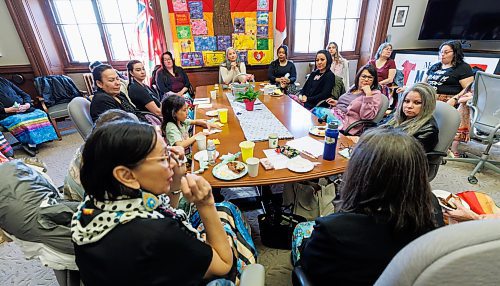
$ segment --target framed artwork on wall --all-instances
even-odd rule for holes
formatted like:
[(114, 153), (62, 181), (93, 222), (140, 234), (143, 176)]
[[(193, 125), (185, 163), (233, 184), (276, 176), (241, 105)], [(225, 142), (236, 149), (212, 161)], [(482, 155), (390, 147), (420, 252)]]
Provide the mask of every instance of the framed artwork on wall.
[(392, 26), (395, 27), (404, 27), (406, 23), (407, 15), (408, 17), (409, 6), (396, 6), (395, 12), (394, 14)]

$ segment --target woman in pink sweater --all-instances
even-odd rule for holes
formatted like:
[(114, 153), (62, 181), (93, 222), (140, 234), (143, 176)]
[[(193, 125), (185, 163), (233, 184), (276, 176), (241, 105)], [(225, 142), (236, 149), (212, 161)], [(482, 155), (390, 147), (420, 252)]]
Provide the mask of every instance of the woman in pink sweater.
[[(326, 102), (330, 104), (332, 108), (325, 108), (317, 107), (312, 110), (313, 114), (321, 118), (326, 118), (327, 122), (337, 121), (340, 130), (346, 129), (351, 124), (360, 120), (369, 120), (374, 119), (380, 109), (382, 93), (377, 89), (378, 85), (377, 72), (375, 68), (371, 65), (365, 65), (357, 73), (353, 87), (344, 94), (337, 100), (330, 98)], [(362, 126), (351, 128), (350, 135), (356, 135), (361, 131)]]

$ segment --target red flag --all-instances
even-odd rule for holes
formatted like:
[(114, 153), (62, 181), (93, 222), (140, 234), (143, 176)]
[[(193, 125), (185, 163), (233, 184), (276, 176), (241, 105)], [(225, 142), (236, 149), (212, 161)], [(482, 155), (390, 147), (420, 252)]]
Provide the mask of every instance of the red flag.
[[(280, 46), (284, 43), (283, 42), (287, 35), (286, 32), (286, 15), (285, 0), (277, 0), (276, 7), (275, 28), (274, 38), (274, 42), (275, 50)], [(275, 58), (277, 58), (276, 52), (275, 54)]]

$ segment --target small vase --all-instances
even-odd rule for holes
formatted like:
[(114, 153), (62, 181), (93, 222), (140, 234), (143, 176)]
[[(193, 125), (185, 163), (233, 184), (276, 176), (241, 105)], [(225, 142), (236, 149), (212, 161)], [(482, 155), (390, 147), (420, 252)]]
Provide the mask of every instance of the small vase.
[(247, 99), (244, 100), (245, 106), (247, 111), (253, 111), (254, 107), (254, 104), (255, 100), (251, 101)]

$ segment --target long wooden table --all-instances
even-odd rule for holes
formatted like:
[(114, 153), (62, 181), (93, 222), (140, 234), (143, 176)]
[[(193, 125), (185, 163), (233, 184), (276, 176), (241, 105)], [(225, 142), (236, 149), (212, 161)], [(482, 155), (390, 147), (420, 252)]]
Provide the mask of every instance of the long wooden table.
[[(301, 155), (305, 158), (314, 162), (321, 162), (312, 171), (305, 173), (295, 173), (287, 169), (275, 170), (265, 170), (260, 163), (258, 177), (251, 177), (247, 175), (239, 179), (230, 181), (226, 181), (215, 178), (212, 174), (212, 165), (201, 174), (204, 178), (208, 180), (212, 187), (234, 187), (268, 185), (280, 183), (300, 181), (328, 176), (345, 172), (348, 160), (337, 153), (335, 161), (329, 161), (323, 160), (321, 155), (317, 160)], [(323, 140), (323, 138), (310, 135), (308, 131), (311, 126), (318, 125), (317, 117), (300, 105), (285, 95), (278, 97), (261, 94), (259, 98), (269, 109), (288, 129), (293, 134), (294, 138), (299, 138), (308, 135), (319, 140)], [(218, 138), (221, 144), (217, 146), (217, 150), (222, 156), (223, 154), (240, 152), (239, 143), (245, 140), (244, 134), (227, 98), (225, 94), (231, 90), (222, 90), (220, 84), (216, 100), (211, 99), (212, 109), (202, 109), (196, 108), (196, 119), (211, 119), (205, 113), (210, 110), (224, 108), (228, 108), (228, 122), (221, 128), (222, 132), (209, 135), (206, 140)], [(268, 141), (255, 142), (254, 157), (261, 158), (265, 158), (264, 149), (268, 149)], [(197, 87), (196, 92), (196, 98), (210, 97), (210, 91), (214, 90), (214, 85)], [(337, 147), (338, 152), (340, 145), (349, 146), (353, 145), (352, 141), (341, 135)], [(192, 167), (194, 171), (199, 169), (199, 163), (193, 159)], [(283, 145), (289, 140), (281, 139), (278, 145)], [(198, 150), (195, 143), (192, 150), (194, 155)], [(194, 132), (201, 132), (202, 128), (196, 127)], [(260, 89), (259, 83), (256, 83), (256, 89)], [(219, 156), (216, 163), (220, 163), (220, 158)]]

